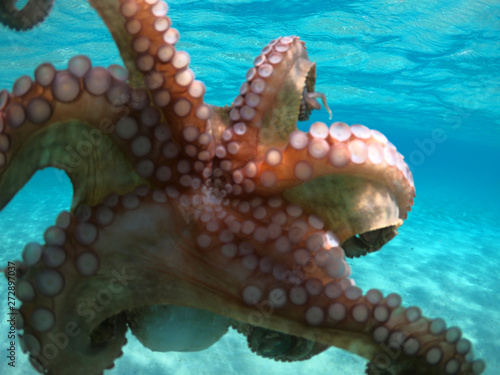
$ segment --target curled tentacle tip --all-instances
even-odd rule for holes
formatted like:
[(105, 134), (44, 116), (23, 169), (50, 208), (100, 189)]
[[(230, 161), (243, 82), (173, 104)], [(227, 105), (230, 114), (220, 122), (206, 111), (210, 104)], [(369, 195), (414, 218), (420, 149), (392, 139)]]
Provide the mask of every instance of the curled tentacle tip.
[(324, 93), (314, 92), (308, 92), (306, 95), (306, 103), (311, 107), (318, 110), (322, 107), (321, 106), (317, 101), (316, 99), (319, 98), (321, 99), (323, 105), (329, 114), (329, 118), (331, 121), (332, 117), (332, 113), (329, 107), (326, 99), (326, 95)]
[(43, 21), (48, 15), (54, 4), (54, 0), (29, 0), (20, 10), (16, 6), (17, 0), (7, 0), (0, 2), (0, 23), (12, 29), (19, 31), (27, 31)]

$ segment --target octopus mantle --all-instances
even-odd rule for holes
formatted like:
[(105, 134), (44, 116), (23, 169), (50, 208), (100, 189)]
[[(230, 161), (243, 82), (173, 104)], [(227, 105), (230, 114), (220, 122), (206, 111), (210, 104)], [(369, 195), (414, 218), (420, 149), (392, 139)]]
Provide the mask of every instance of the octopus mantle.
[[(100, 374), (120, 356), (128, 327), (146, 347), (160, 351), (199, 351), (215, 343), (231, 326), (247, 337), (250, 349), (262, 356), (284, 361), (304, 360), (334, 345), (369, 359), (367, 374), (480, 374), (484, 368), (482, 360), (473, 360), (471, 344), (456, 327), (447, 328), (444, 320), (423, 318), (419, 307), (401, 307), (401, 297), (372, 289), (364, 293), (355, 284), (345, 258), (374, 252), (395, 236), (412, 205), (415, 191), (412, 175), (398, 150), (379, 132), (358, 124), (315, 122), (307, 133), (297, 130), (296, 124), (321, 107), (320, 98), (329, 112), (324, 94), (315, 92), (316, 66), (308, 58), (304, 42), (295, 36), (281, 37), (270, 42), (256, 57), (230, 107), (215, 107), (204, 102), (205, 87), (190, 70), (188, 53), (175, 49), (180, 33), (172, 27), (165, 2), (154, 0), (90, 0), (116, 40), (125, 66), (93, 67), (88, 57), (76, 56), (69, 61), (67, 69), (57, 71), (49, 62), (36, 67), (33, 79), (25, 75), (16, 80), (12, 92), (0, 91), (0, 210), (38, 169), (53, 166), (66, 171), (74, 186), (74, 199), (70, 212), (61, 212), (55, 224), (44, 232), (45, 244), (27, 243), (21, 261), (10, 262), (4, 271), (22, 305), (16, 312), (19, 340), (35, 369), (46, 374)], [(31, 0), (19, 11), (12, 0), (0, 5), (0, 21), (13, 29), (27, 30), (47, 16), (52, 6), (51, 0)]]

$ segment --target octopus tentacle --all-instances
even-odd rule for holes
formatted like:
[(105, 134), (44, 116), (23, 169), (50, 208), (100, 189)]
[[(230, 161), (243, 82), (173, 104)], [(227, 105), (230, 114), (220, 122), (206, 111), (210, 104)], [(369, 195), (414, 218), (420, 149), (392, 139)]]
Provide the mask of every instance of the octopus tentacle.
[[(169, 7), (164, 2), (127, 0), (117, 1), (95, 1), (90, 2), (97, 10), (108, 26), (113, 35), (126, 66), (134, 74), (131, 78), (131, 84), (135, 87), (143, 87), (150, 92), (154, 106), (160, 110), (165, 120), (172, 128), (172, 137), (184, 153), (184, 145), (196, 143), (196, 149), (193, 153), (197, 156), (204, 151), (212, 142), (207, 122), (211, 114), (211, 108), (202, 101), (206, 90), (203, 83), (195, 79), (194, 73), (189, 67), (190, 58), (186, 52), (176, 50), (175, 46), (180, 36), (178, 31), (172, 27), (170, 18), (166, 16)], [(142, 76), (140, 80), (135, 72)], [(201, 159), (205, 157), (203, 153)]]
[(4, 206), (32, 175), (37, 170), (51, 165), (65, 170), (71, 179), (75, 192), (73, 206), (85, 202), (92, 205), (103, 200), (110, 192), (123, 193), (129, 191), (149, 177), (154, 176), (155, 169), (151, 159), (160, 159), (161, 149), (168, 141), (170, 134), (168, 126), (160, 121), (160, 113), (148, 105), (148, 97), (137, 97), (126, 82), (127, 74), (123, 68), (113, 65), (108, 68), (92, 67), (89, 58), (78, 56), (70, 60), (67, 71), (56, 71), (51, 64), (42, 64), (35, 70), (35, 82), (25, 75), (15, 82), (11, 95), (6, 90), (0, 91), (0, 187), (4, 193), (1, 198), (0, 207)]
[[(109, 366), (113, 357), (108, 353), (106, 359), (84, 363), (87, 351), (107, 353), (107, 348), (112, 346), (114, 355), (119, 355), (118, 323), (122, 312), (142, 306), (173, 305), (206, 309), (229, 318), (319, 343), (345, 348), (367, 358), (379, 367), (396, 369), (394, 373), (411, 366), (426, 374), (480, 374), (483, 365), (481, 361), (470, 362), (470, 341), (460, 338), (460, 331), (455, 328), (446, 329), (443, 320), (422, 318), (419, 308), (401, 308), (401, 298), (394, 293), (384, 297), (375, 289), (365, 294), (348, 279), (349, 268), (343, 259), (343, 252), (331, 247), (333, 239), (330, 234), (322, 249), (318, 248), (320, 230), (302, 239), (295, 248), (304, 245), (304, 251), (290, 249), (284, 241), (277, 240), (275, 250), (261, 258), (262, 250), (252, 244), (263, 243), (261, 225), (250, 234), (246, 224), (241, 227), (243, 242), (223, 230), (219, 236), (208, 235), (215, 226), (209, 221), (197, 238), (181, 232), (185, 224), (176, 219), (179, 214), (173, 200), (160, 190), (144, 187), (122, 197), (112, 196), (102, 205), (77, 212), (75, 216), (62, 212), (55, 225), (45, 232), (46, 245), (28, 244), (23, 255), (24, 263), (28, 270), (17, 280), (17, 289), (23, 304), (21, 311), (24, 323), (24, 343), (36, 367), (57, 374), (71, 361), (77, 374), (95, 374)], [(296, 271), (279, 262), (288, 249), (296, 260)], [(70, 341), (70, 349), (59, 355), (53, 338)], [(69, 306), (76, 306), (79, 313), (73, 320), (75, 324), (68, 328)], [(387, 348), (398, 348), (396, 359), (391, 359), (386, 353)], [(308, 254), (315, 259), (312, 264), (304, 263)], [(301, 278), (298, 270), (308, 274), (307, 279)], [(164, 237), (159, 234), (177, 233), (177, 236)], [(97, 349), (91, 349), (94, 342), (100, 344)], [(74, 339), (68, 332), (78, 332)], [(161, 292), (153, 286), (163, 285)], [(295, 208), (288, 212), (296, 216)], [(329, 276), (316, 278), (312, 274)], [(144, 241), (155, 237), (156, 242)], [(194, 220), (190, 225), (199, 225)]]
[(5, 0), (0, 3), (0, 23), (10, 28), (17, 30), (28, 30), (44, 20), (46, 18), (54, 4), (54, 0), (29, 0), (21, 10), (17, 9), (16, 6), (17, 0)]
[(332, 116), (332, 112), (328, 106), (327, 101), (325, 94), (321, 93), (313, 92), (307, 92), (303, 95), (306, 103), (308, 107), (319, 110), (321, 106), (317, 101), (316, 99), (320, 98), (323, 104), (323, 105), (329, 114), (331, 120)]
[[(44, 235), (46, 244), (42, 246), (36, 243), (28, 243), (23, 252), (23, 263), (19, 269), (29, 268), (19, 273), (16, 283), (17, 296), (23, 303), (20, 313), (20, 323), (18, 328), (24, 331), (20, 338), (22, 349), (30, 353), (30, 361), (37, 370), (43, 373), (58, 374), (67, 373), (68, 363), (78, 363), (78, 374), (96, 374), (107, 368), (112, 368), (114, 359), (122, 355), (121, 348), (126, 342), (125, 333), (127, 329), (125, 315), (110, 305), (111, 299), (122, 298), (116, 293), (127, 286), (127, 280), (123, 268), (116, 268), (113, 278), (93, 278), (93, 286), (98, 287), (99, 293), (93, 295), (85, 281), (91, 276), (97, 274), (100, 262), (99, 255), (94, 252), (91, 245), (96, 235), (96, 228), (88, 223), (83, 214), (80, 221), (64, 211), (58, 218), (55, 226), (49, 227)], [(101, 319), (94, 318), (97, 313)], [(73, 314), (76, 307), (78, 314)], [(106, 215), (100, 214), (101, 219)]]
[[(246, 74), (246, 81), (240, 86), (239, 95), (235, 98), (230, 116), (233, 125), (242, 121), (248, 128), (265, 129), (272, 129), (278, 133), (279, 139), (287, 135), (295, 128), (300, 108), (299, 104), (304, 90), (313, 91), (315, 82), (315, 64), (308, 59), (305, 43), (295, 36), (275, 39), (268, 44), (254, 60), (253, 65)], [(274, 116), (266, 116), (266, 113), (272, 113)]]
[[(261, 194), (267, 196), (283, 193), (288, 201), (302, 207), (306, 212), (319, 216), (325, 223), (327, 228), (334, 229), (342, 243), (356, 235), (364, 234), (364, 238), (369, 239), (368, 233), (372, 232), (373, 244), (361, 239), (352, 239), (348, 247), (352, 250), (351, 257), (361, 253), (354, 250), (355, 246), (365, 252), (377, 250), (397, 233), (395, 229), (401, 225), (413, 203), (414, 191), (413, 177), (402, 157), (381, 133), (361, 125), (348, 126), (344, 123), (336, 122), (329, 127), (323, 123), (317, 122), (312, 125), (308, 133), (297, 130), (290, 134), (288, 145), (282, 148), (272, 147), (267, 149), (262, 157), (254, 159), (232, 173), (233, 184), (241, 186), (242, 194)], [(348, 196), (334, 192), (351, 191)], [(376, 230), (380, 231), (374, 236)]]
[[(89, 59), (84, 56), (78, 56), (70, 60), (67, 71), (56, 71), (51, 64), (42, 64), (35, 70), (35, 82), (25, 75), (15, 82), (11, 95), (4, 89), (0, 93), (0, 187), (4, 193), (0, 199), (0, 207), (4, 207), (12, 197), (28, 180), (36, 170), (51, 166), (67, 171), (75, 190), (73, 208), (82, 203), (93, 205), (101, 201), (111, 192), (122, 194), (147, 181), (154, 186), (165, 186), (170, 180), (178, 180), (184, 175), (193, 172), (199, 174), (204, 170), (207, 158), (198, 156), (194, 146), (182, 149), (174, 139), (174, 128), (165, 122), (146, 92), (131, 88), (126, 82), (128, 72), (115, 64), (108, 68), (92, 67)], [(190, 139), (193, 128), (189, 127), (183, 134), (184, 142)], [(208, 138), (206, 145), (213, 139), (207, 133), (198, 134), (198, 139)]]
[[(93, 8), (95, 8), (101, 18), (105, 23), (112, 36), (115, 41), (125, 66), (129, 74), (129, 81), (132, 87), (137, 88), (146, 89), (146, 86), (143, 73), (137, 70), (134, 63), (136, 52), (131, 48), (132, 42), (132, 36), (125, 26), (127, 22), (127, 18), (120, 12), (120, 1), (99, 0), (89, 1), (89, 2)], [(141, 28), (143, 24), (138, 20), (132, 23), (133, 24), (139, 25), (135, 27)]]

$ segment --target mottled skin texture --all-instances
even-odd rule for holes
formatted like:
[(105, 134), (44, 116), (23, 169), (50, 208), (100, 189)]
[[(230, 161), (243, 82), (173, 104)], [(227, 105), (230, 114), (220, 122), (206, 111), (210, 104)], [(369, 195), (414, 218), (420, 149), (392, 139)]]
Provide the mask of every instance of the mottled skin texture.
[[(29, 244), (23, 252), (23, 261), (16, 264), (18, 298), (23, 301), (19, 317), (20, 339), (36, 370), (52, 374), (98, 374), (112, 366), (125, 342), (127, 324), (144, 344), (157, 350), (162, 344), (150, 331), (171, 328), (161, 306), (193, 308), (199, 318), (211, 322), (214, 313), (224, 318), (218, 331), (206, 334), (215, 342), (225, 330), (225, 320), (248, 338), (250, 349), (263, 356), (287, 361), (304, 360), (334, 345), (369, 359), (367, 374), (480, 374), (484, 367), (483, 361), (473, 361), (469, 341), (461, 338), (457, 328), (447, 329), (443, 321), (424, 318), (418, 308), (403, 308), (396, 293), (384, 297), (377, 289), (363, 294), (351, 279), (345, 256), (360, 256), (378, 249), (395, 236), (412, 205), (415, 192), (411, 173), (396, 149), (383, 135), (360, 125), (314, 123), (308, 134), (296, 130), (297, 119), (305, 120), (322, 95), (314, 92), (315, 64), (308, 59), (304, 43), (294, 36), (276, 39), (261, 51), (232, 105), (221, 109), (203, 102), (204, 87), (188, 68), (189, 55), (174, 49), (179, 33), (171, 27), (164, 3), (153, 1), (89, 1), (104, 20), (117, 44), (129, 75), (120, 67), (90, 68), (89, 60), (80, 56), (71, 60), (67, 70), (56, 72), (49, 63), (38, 67), (33, 81), (21, 76), (11, 92), (0, 91), (0, 208), (4, 207), (38, 169), (53, 166), (65, 170), (75, 187), (71, 213), (62, 212), (55, 225), (45, 232), (43, 245)], [(16, 28), (30, 28), (6, 21), (14, 11), (7, 5), (0, 9), (2, 22)]]

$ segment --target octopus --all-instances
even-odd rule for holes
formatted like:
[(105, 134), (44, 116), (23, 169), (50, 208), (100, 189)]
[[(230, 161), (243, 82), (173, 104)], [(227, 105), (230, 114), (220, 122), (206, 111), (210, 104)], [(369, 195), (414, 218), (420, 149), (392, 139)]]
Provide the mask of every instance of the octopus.
[[(62, 211), (54, 224), (44, 232), (44, 244), (27, 243), (20, 260), (9, 262), (4, 271), (21, 305), (15, 312), (19, 341), (35, 370), (45, 374), (101, 374), (121, 356), (128, 328), (143, 345), (154, 351), (199, 351), (214, 345), (231, 327), (243, 335), (254, 354), (279, 361), (304, 361), (334, 346), (367, 358), (366, 375), (407, 374), (482, 374), (485, 362), (474, 358), (471, 343), (457, 327), (448, 327), (443, 319), (424, 317), (419, 306), (403, 307), (400, 295), (372, 289), (364, 292), (353, 281), (347, 259), (375, 252), (394, 237), (414, 204), (415, 188), (412, 174), (399, 151), (381, 132), (359, 124), (313, 122), (308, 132), (299, 131), (296, 124), (324, 105), (329, 111), (325, 95), (315, 91), (316, 64), (309, 60), (304, 41), (296, 36), (280, 37), (269, 42), (255, 58), (230, 106), (220, 107), (204, 103), (205, 85), (194, 77), (188, 53), (175, 49), (180, 33), (171, 25), (166, 2), (155, 0), (90, 0), (115, 40), (125, 66), (93, 67), (89, 58), (79, 55), (69, 60), (66, 70), (56, 70), (50, 62), (36, 67), (34, 77), (20, 76), (10, 91), (0, 90), (0, 209), (4, 207), (37, 170), (52, 166), (64, 170), (73, 184), (74, 197), (70, 211)], [(0, 22), (17, 30), (28, 30), (48, 16), (54, 0), (31, 0), (20, 10), (12, 0), (0, 4)]]

